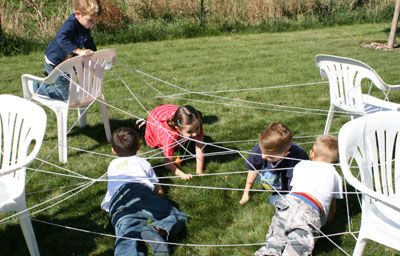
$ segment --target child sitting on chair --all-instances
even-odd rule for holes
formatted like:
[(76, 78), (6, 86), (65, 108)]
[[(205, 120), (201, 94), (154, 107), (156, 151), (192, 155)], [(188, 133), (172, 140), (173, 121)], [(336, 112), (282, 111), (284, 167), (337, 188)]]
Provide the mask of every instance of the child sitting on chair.
[[(44, 74), (47, 76), (54, 68), (66, 59), (76, 56), (91, 56), (96, 50), (96, 46), (92, 37), (90, 30), (99, 20), (101, 13), (100, 0), (74, 0), (74, 13), (72, 13), (61, 27), (57, 33), (55, 39), (50, 42), (45, 52)], [(66, 74), (60, 74), (53, 84), (34, 83), (33, 88), (34, 92), (51, 98), (65, 101), (68, 99), (69, 91), (69, 80)]]
[(269, 203), (272, 204), (277, 200), (284, 191), (288, 191), (293, 172), (293, 167), (301, 160), (308, 159), (306, 152), (300, 147), (293, 143), (293, 136), (288, 127), (281, 123), (270, 123), (260, 135), (259, 142), (256, 146), (254, 146), (249, 157), (247, 158), (246, 165), (248, 172), (246, 183), (242, 197), (240, 201), (242, 205), (247, 203), (250, 197), (250, 193), (249, 191), (256, 180), (258, 175), (257, 171), (262, 175), (258, 178), (266, 189), (275, 191), (269, 196)]
[(292, 188), (291, 192), (278, 200), (275, 204), (276, 212), (266, 236), (266, 245), (260, 248), (255, 254), (255, 256), (273, 255), (273, 256), (284, 255), (312, 255), (312, 251), (314, 247), (314, 236), (325, 223), (333, 218), (336, 208), (336, 198), (342, 198), (342, 180), (332, 164), (338, 161), (338, 145), (336, 137), (329, 135), (324, 135), (318, 137), (310, 152), (310, 159), (313, 161), (303, 161), (296, 165), (293, 170), (293, 178), (291, 182)]
[(166, 242), (169, 236), (180, 232), (186, 223), (187, 217), (185, 214), (174, 207), (167, 200), (162, 198), (164, 194), (162, 187), (156, 183), (158, 179), (150, 163), (141, 157), (135, 156), (140, 146), (138, 137), (135, 131), (130, 128), (123, 127), (116, 130), (112, 135), (111, 142), (112, 150), (118, 157), (111, 162), (108, 168), (108, 180), (107, 193), (101, 204), (102, 209), (110, 213), (112, 225), (114, 226), (116, 235), (115, 250), (115, 255), (147, 255), (146, 246), (138, 240), (144, 239), (149, 243), (153, 250), (155, 255), (168, 255), (169, 251), (168, 245)]

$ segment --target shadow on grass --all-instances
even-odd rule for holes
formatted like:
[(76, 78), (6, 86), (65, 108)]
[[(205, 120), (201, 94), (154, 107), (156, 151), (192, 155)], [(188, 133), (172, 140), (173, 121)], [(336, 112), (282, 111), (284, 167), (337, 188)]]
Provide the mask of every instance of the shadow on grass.
[[(76, 136), (81, 135), (88, 137), (97, 142), (97, 144), (90, 147), (85, 148), (86, 151), (97, 151), (95, 150), (110, 143), (107, 140), (103, 123), (98, 123), (94, 125), (89, 124), (85, 127), (80, 129), (79, 125), (74, 127), (68, 135), (67, 140), (68, 141), (68, 137), (72, 137)], [(110, 119), (110, 123), (111, 131), (112, 132), (116, 129), (122, 127), (134, 127), (135, 121), (134, 119), (118, 120)], [(68, 154), (70, 156), (78, 156), (82, 154), (87, 154), (83, 151), (73, 151), (69, 151)]]
[[(113, 230), (106, 230), (88, 217), (93, 215), (92, 211), (84, 216), (71, 217), (61, 220), (55, 219), (49, 216), (40, 215), (32, 219), (32, 223), (39, 250), (41, 255), (88, 255), (95, 250), (98, 246), (96, 242), (97, 235), (86, 233), (46, 224), (41, 222), (42, 221), (64, 226), (68, 226), (97, 232), (113, 234)], [(0, 235), (2, 238), (0, 241), (1, 251), (1, 255), (29, 255), (29, 252), (19, 224), (10, 224), (0, 231)], [(113, 251), (110, 250), (106, 253), (102, 253), (102, 255), (113, 255)], [(93, 209), (93, 211), (100, 211), (100, 209)]]
[[(332, 222), (326, 224), (321, 230), (325, 235), (345, 232), (349, 230), (348, 226), (349, 224), (347, 215), (349, 214), (350, 219), (361, 213), (361, 210), (357, 195), (355, 194), (348, 194), (348, 207), (346, 204), (346, 197), (337, 200), (337, 208), (335, 216)], [(337, 248), (332, 242), (325, 238), (321, 238), (317, 241), (314, 252), (317, 254), (322, 254), (330, 252)], [(342, 246), (343, 242), (343, 234), (338, 236), (330, 237), (330, 239), (339, 246)], [(355, 192), (354, 188), (347, 184), (347, 192)], [(348, 214), (347, 209), (350, 209)], [(347, 236), (351, 236), (349, 233)], [(351, 228), (354, 229), (354, 227)]]

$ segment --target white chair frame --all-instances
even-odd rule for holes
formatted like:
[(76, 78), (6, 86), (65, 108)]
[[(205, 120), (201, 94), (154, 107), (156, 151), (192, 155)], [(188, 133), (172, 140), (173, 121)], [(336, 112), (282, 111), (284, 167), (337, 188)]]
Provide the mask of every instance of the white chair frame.
[[(103, 94), (103, 78), (105, 70), (110, 69), (116, 58), (116, 53), (115, 49), (106, 49), (95, 52), (92, 56), (84, 57), (75, 57), (67, 60), (58, 65), (46, 78), (42, 78), (27, 74), (21, 76), (24, 98), (36, 101), (48, 107), (55, 112), (57, 118), (58, 136), (59, 162), (63, 163), (67, 163), (67, 130), (68, 114), (69, 108), (78, 108), (78, 115), (80, 127), (86, 126), (87, 122), (86, 112), (88, 107), (97, 100), (99, 103), (106, 135), (108, 142), (111, 138), (111, 132), (108, 113), (105, 98)], [(32, 89), (33, 82), (37, 82), (43, 84), (51, 84), (61, 75), (66, 76), (67, 73), (70, 80), (69, 93), (69, 97), (67, 101), (53, 99), (34, 93)]]
[[(344, 111), (351, 116), (351, 119), (379, 111), (394, 110), (400, 110), (400, 105), (389, 102), (387, 98), (388, 94), (391, 90), (400, 90), (400, 85), (392, 85), (386, 84), (374, 70), (366, 64), (360, 61), (348, 58), (337, 56), (320, 54), (315, 56), (315, 61), (321, 76), (328, 79), (329, 83), (330, 97), (330, 106), (324, 130), (324, 134), (328, 134), (330, 129), (334, 114), (337, 109)], [(363, 94), (361, 86), (363, 80), (368, 80), (380, 90), (384, 93), (384, 100), (377, 98), (367, 94)]]
[(0, 211), (16, 211), (29, 251), (31, 255), (39, 255), (37, 243), (27, 208), (25, 196), (25, 187), (26, 167), (37, 155), (41, 147), (45, 131), (47, 118), (44, 110), (39, 106), (25, 99), (11, 95), (0, 95), (0, 147), (1, 151), (0, 158)]
[(368, 239), (372, 240), (389, 247), (400, 250), (400, 121), (400, 112), (394, 111), (386, 111), (366, 115), (346, 123), (340, 130), (338, 139), (339, 143), (340, 165), (346, 181), (356, 189), (362, 192), (362, 200), (361, 225), (353, 255), (362, 255), (365, 246)]

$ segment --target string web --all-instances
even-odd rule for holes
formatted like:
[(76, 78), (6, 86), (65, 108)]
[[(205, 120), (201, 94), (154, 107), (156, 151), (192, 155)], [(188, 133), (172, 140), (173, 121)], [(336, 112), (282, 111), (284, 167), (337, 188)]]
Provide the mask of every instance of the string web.
[[(118, 101), (132, 101), (132, 104), (137, 104), (147, 115), (152, 107), (142, 103), (145, 101), (135, 94), (138, 88), (127, 83), (121, 74), (121, 68), (130, 75), (139, 75), (142, 86), (146, 86), (156, 93), (156, 98), (184, 101), (188, 103), (195, 102), (206, 104), (212, 104), (217, 107), (228, 107), (263, 110), (274, 112), (317, 116), (326, 116), (328, 111), (323, 109), (300, 107), (289, 105), (266, 103), (226, 96), (230, 93), (239, 94), (243, 92), (270, 92), (274, 90), (288, 89), (302, 87), (314, 87), (327, 86), (327, 82), (313, 82), (298, 84), (285, 84), (259, 88), (252, 88), (206, 91), (193, 91), (164, 80), (138, 69), (132, 68), (121, 60), (117, 60), (123, 65), (115, 66), (113, 71), (126, 93)], [(29, 174), (26, 181), (28, 184), (37, 173), (47, 174), (50, 178), (56, 176), (74, 179), (73, 184), (66, 185), (39, 191), (30, 191), (26, 193), (27, 196), (36, 194), (45, 193), (61, 189), (65, 191), (27, 209), (30, 213), (32, 220), (42, 224), (51, 225), (61, 228), (87, 233), (99, 236), (116, 237), (112, 234), (104, 233), (59, 224), (55, 222), (37, 219), (33, 216), (60, 204), (67, 200), (73, 200), (73, 196), (83, 193), (92, 186), (98, 183), (104, 183), (108, 182), (106, 168), (103, 174), (95, 178), (83, 174), (78, 170), (71, 170), (61, 166), (57, 163), (52, 163), (47, 160), (58, 149), (58, 144), (44, 140), (44, 144), (48, 144), (53, 149), (43, 158), (35, 158), (39, 165), (35, 168), (27, 168)], [(212, 148), (212, 152), (205, 152), (205, 158), (226, 155), (237, 155), (242, 158), (243, 162), (247, 161), (247, 156), (251, 154), (251, 148), (244, 150), (234, 149), (234, 145), (254, 145), (259, 140), (256, 138), (243, 140), (204, 142), (189, 138), (187, 144), (182, 140), (175, 140), (175, 144), (183, 148), (183, 154), (179, 155), (184, 161), (193, 160), (196, 156), (187, 149), (188, 144), (199, 142), (203, 144), (203, 149)], [(347, 216), (348, 224), (347, 231), (333, 234), (326, 234), (318, 229), (318, 238), (326, 238), (345, 255), (351, 255), (330, 238), (337, 236), (350, 235), (356, 239), (357, 231), (353, 231), (348, 202), (348, 195), (359, 195), (353, 191), (347, 191), (347, 187), (344, 183)], [(172, 187), (179, 187), (188, 189), (234, 191), (243, 191), (244, 188), (190, 185), (173, 183), (173, 179), (180, 179), (176, 176), (158, 176), (160, 185)], [(255, 243), (229, 244), (188, 243), (167, 243), (172, 245), (190, 247), (235, 247), (263, 245), (265, 240), (261, 240)], [(212, 173), (206, 173), (200, 176), (193, 174), (193, 179), (200, 179), (206, 177), (224, 177), (232, 175), (241, 175), (246, 174), (247, 170), (223, 172), (216, 171)], [(163, 159), (162, 149), (151, 149), (139, 153), (138, 156), (142, 157), (149, 161), (158, 161)], [(68, 150), (78, 152), (81, 157), (85, 154), (94, 155), (104, 158), (109, 158), (109, 163), (115, 156), (111, 154), (102, 153), (76, 147), (68, 146)], [(135, 119), (146, 118), (127, 111), (107, 102), (103, 102), (108, 108), (126, 117)], [(315, 138), (320, 134), (306, 134), (293, 137), (298, 145), (312, 145)], [(157, 82), (178, 92), (168, 94), (161, 89), (157, 88)], [(0, 224), (12, 221), (18, 212), (0, 220)], [(274, 190), (253, 189), (249, 191), (260, 193), (281, 192)], [(68, 129), (69, 134), (79, 121), (79, 118)], [(347, 116), (344, 112), (336, 111), (335, 116)], [(153, 165), (153, 168), (164, 167), (165, 163)], [(76, 82), (72, 80), (72, 86), (79, 86)], [(163, 180), (171, 180), (172, 182), (163, 182)], [(260, 171), (253, 168), (259, 175)]]

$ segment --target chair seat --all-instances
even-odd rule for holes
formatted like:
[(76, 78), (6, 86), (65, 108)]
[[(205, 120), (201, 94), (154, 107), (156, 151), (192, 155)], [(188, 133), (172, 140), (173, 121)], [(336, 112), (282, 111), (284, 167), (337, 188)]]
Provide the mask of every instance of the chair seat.
[(22, 207), (19, 207), (19, 204), (20, 198), (24, 196), (24, 185), (23, 183), (21, 187), (21, 180), (14, 180), (16, 179), (2, 177), (0, 180), (0, 211), (17, 211)]
[(394, 103), (377, 98), (369, 95), (363, 94), (364, 110), (366, 114), (369, 114), (381, 111), (386, 111), (390, 110), (399, 111), (400, 109), (400, 104)]

